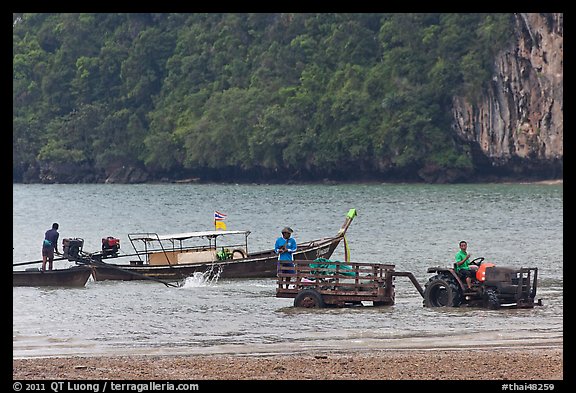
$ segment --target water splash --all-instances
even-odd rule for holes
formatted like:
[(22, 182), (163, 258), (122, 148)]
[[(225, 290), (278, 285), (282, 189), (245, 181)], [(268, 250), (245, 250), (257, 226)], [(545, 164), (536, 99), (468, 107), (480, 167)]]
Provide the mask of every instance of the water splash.
[(194, 272), (193, 275), (186, 278), (181, 288), (187, 288), (204, 287), (214, 285), (218, 282), (222, 271), (222, 267), (220, 266), (211, 265), (209, 269), (203, 272)]

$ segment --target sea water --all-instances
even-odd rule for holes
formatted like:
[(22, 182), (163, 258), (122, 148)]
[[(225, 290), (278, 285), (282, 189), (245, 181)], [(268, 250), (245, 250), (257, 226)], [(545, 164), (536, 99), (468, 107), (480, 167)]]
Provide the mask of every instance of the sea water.
[[(60, 238), (83, 238), (85, 251), (98, 251), (103, 237), (112, 236), (121, 239), (121, 253), (132, 254), (127, 234), (137, 232), (178, 233), (213, 229), (213, 211), (227, 213), (227, 229), (250, 230), (249, 251), (272, 248), (284, 225), (294, 229), (294, 238), (301, 242), (335, 234), (344, 222), (347, 211), (354, 207), (358, 213), (346, 235), (352, 261), (395, 264), (397, 271), (411, 271), (423, 286), (429, 277), (428, 266), (451, 266), (460, 240), (468, 240), (470, 254), (498, 265), (517, 267), (539, 267), (538, 294), (544, 305), (528, 309), (423, 308), (420, 294), (406, 277), (395, 278), (396, 301), (393, 306), (314, 309), (294, 309), (292, 299), (275, 298), (275, 279), (221, 279), (218, 275), (197, 273), (176, 288), (150, 281), (91, 281), (83, 288), (13, 288), (13, 357), (116, 354), (188, 354), (241, 353), (264, 354), (307, 350), (464, 348), (471, 346), (546, 346), (563, 345), (563, 184), (479, 184), (437, 185), (393, 184), (303, 185), (216, 185), (194, 184), (88, 185), (13, 185), (13, 263), (40, 260), (43, 235), (53, 222), (60, 223)], [(345, 260), (342, 244), (331, 259)], [(67, 261), (54, 261), (56, 269), (73, 264)]]

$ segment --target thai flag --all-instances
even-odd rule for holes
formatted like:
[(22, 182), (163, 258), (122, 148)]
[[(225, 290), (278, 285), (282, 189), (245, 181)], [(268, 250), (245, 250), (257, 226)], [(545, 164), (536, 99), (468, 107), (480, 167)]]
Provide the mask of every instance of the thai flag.
[(217, 221), (225, 220), (227, 216), (227, 215), (218, 211), (215, 211), (214, 214), (214, 220)]

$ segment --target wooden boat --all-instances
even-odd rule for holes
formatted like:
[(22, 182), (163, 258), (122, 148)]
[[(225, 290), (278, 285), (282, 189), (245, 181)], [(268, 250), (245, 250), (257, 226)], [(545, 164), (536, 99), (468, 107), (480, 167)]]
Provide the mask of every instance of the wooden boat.
[(30, 268), (21, 271), (13, 270), (13, 287), (21, 286), (34, 287), (43, 287), (47, 286), (62, 287), (84, 287), (92, 272), (92, 269), (88, 266), (83, 266), (81, 265), (68, 268), (43, 271), (37, 268)]
[[(167, 281), (180, 281), (199, 272), (224, 278), (259, 278), (276, 277), (278, 256), (273, 249), (251, 253), (248, 249), (248, 236), (251, 231), (234, 231), (214, 230), (216, 231), (193, 232), (170, 235), (159, 235), (155, 233), (145, 233), (129, 234), (129, 238), (136, 252), (137, 260), (132, 260), (128, 263), (120, 264), (105, 262), (101, 259), (90, 263), (95, 281), (112, 280), (143, 280), (151, 278)], [(350, 209), (343, 225), (335, 236), (299, 243), (293, 259), (304, 260), (313, 260), (317, 258), (329, 258), (344, 238), (347, 230), (356, 214), (356, 209)], [(237, 240), (230, 240), (234, 235)], [(194, 245), (186, 245), (191, 241)], [(201, 239), (204, 243), (198, 244)]]

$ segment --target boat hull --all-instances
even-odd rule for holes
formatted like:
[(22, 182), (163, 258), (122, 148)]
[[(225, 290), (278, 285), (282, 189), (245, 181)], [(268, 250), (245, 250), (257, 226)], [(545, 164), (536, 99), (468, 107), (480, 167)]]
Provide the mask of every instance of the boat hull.
[(40, 270), (13, 271), (13, 287), (43, 287), (47, 286), (60, 287), (84, 287), (89, 278), (92, 273), (92, 269), (87, 266), (74, 266), (73, 268), (49, 270), (43, 272)]
[[(224, 261), (188, 264), (156, 265), (119, 264), (101, 263), (92, 265), (92, 273), (95, 281), (114, 280), (145, 280), (150, 278), (167, 281), (178, 281), (193, 275), (198, 272), (206, 274), (217, 275), (221, 278), (271, 278), (277, 276), (277, 268), (278, 256), (271, 250), (250, 255), (246, 258)], [(325, 238), (302, 244), (294, 255), (295, 260), (313, 260), (317, 258), (330, 258), (343, 236), (331, 238)]]

